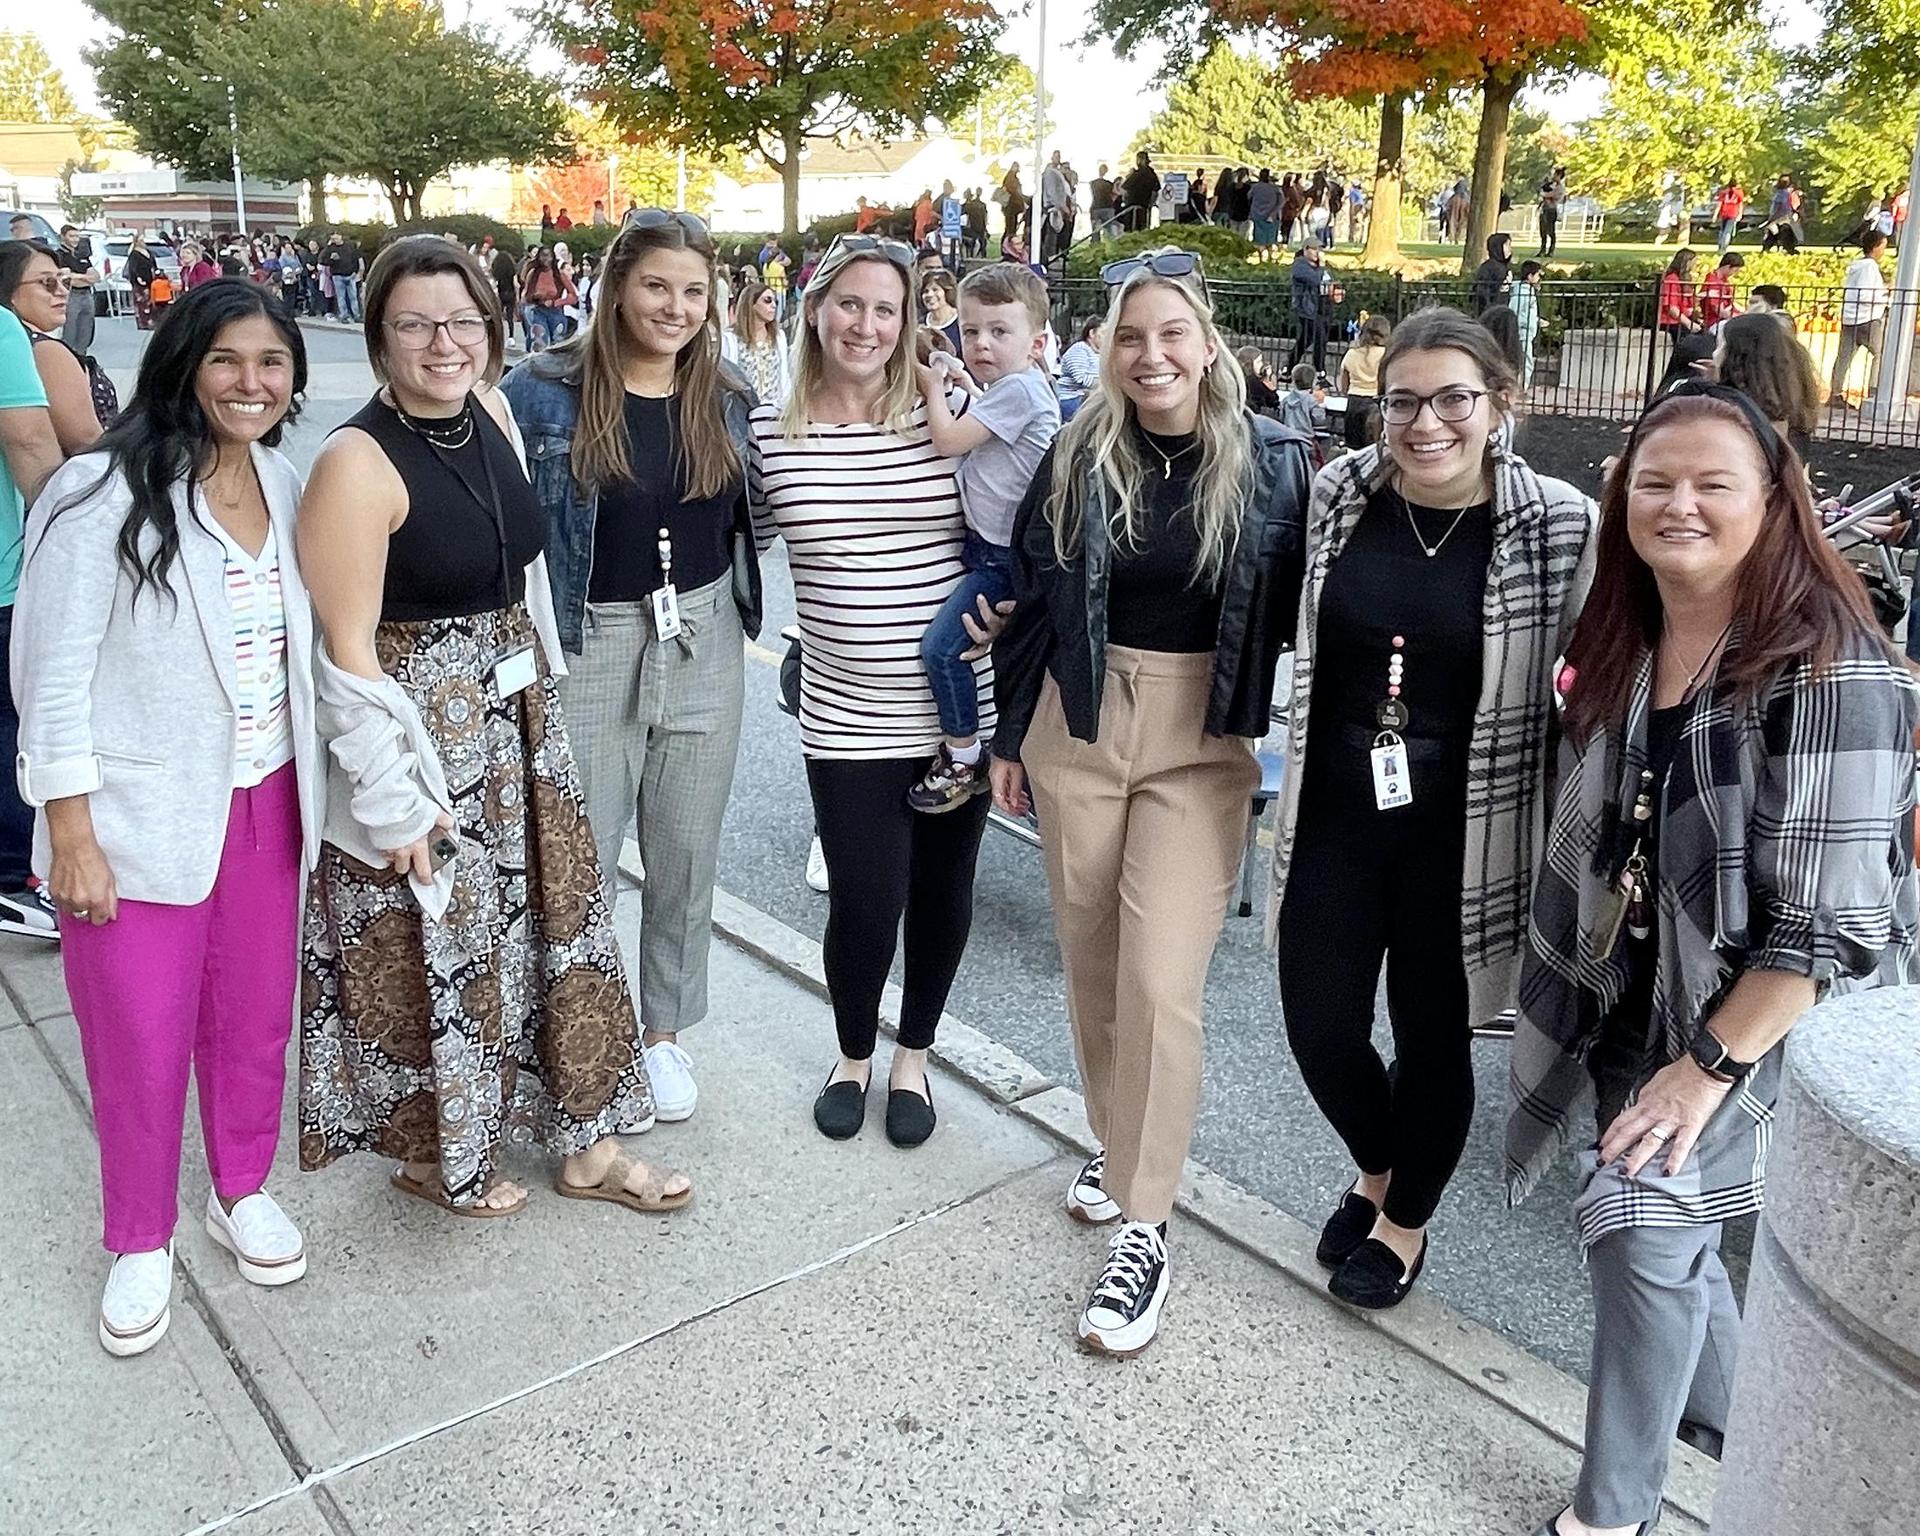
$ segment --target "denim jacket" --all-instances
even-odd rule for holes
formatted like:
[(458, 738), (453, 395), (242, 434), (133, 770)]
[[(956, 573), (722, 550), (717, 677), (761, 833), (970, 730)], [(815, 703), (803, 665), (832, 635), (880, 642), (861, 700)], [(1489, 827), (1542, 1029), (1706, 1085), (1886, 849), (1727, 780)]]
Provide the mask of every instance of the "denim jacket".
[[(564, 650), (577, 656), (582, 650), (585, 611), (598, 509), (598, 492), (577, 483), (571, 469), (571, 448), (579, 411), (579, 359), (570, 349), (536, 353), (515, 366), (499, 385), (524, 436), (530, 479), (548, 518), (547, 560), (560, 639)], [(733, 595), (747, 636), (758, 637), (762, 614), (762, 584), (745, 497), (731, 538)], [(756, 398), (737, 369), (721, 364), (726, 425), (740, 459), (743, 484), (752, 441), (747, 421)]]

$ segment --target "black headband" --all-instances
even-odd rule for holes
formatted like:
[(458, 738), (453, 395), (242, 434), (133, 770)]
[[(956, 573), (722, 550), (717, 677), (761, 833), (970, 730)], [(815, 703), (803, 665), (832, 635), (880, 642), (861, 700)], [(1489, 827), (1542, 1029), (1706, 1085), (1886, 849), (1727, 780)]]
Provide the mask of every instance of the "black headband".
[(1776, 429), (1757, 404), (1745, 393), (1730, 386), (1695, 379), (1678, 382), (1656, 399), (1642, 414), (1633, 428), (1624, 458), (1630, 459), (1649, 421), (1667, 401), (1687, 396), (1718, 400), (1735, 406), (1742, 414), (1761, 447), (1773, 479), (1777, 480), (1782, 470), (1784, 458), (1784, 446)]

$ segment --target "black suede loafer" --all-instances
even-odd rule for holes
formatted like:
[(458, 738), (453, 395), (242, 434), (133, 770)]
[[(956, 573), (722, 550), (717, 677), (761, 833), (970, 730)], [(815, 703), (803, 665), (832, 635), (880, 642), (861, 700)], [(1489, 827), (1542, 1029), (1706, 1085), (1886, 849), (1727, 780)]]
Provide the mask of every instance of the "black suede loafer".
[(896, 1147), (909, 1148), (920, 1146), (931, 1136), (936, 1124), (936, 1116), (931, 1103), (930, 1078), (923, 1081), (926, 1098), (908, 1089), (894, 1089), (889, 1093), (884, 1127), (888, 1138)]
[(1382, 1310), (1398, 1305), (1410, 1292), (1424, 1265), (1428, 1245), (1424, 1240), (1420, 1254), (1410, 1269), (1404, 1269), (1400, 1258), (1385, 1243), (1369, 1238), (1360, 1244), (1329, 1280), (1329, 1291), (1338, 1299), (1363, 1309)]
[(1335, 1268), (1344, 1263), (1370, 1234), (1379, 1214), (1379, 1207), (1350, 1189), (1343, 1197), (1340, 1205), (1324, 1225), (1316, 1250), (1316, 1259), (1323, 1266)]
[(838, 1140), (850, 1139), (859, 1133), (864, 1123), (868, 1085), (843, 1080), (829, 1082), (817, 1097), (814, 1106), (814, 1117), (817, 1128), (827, 1137)]

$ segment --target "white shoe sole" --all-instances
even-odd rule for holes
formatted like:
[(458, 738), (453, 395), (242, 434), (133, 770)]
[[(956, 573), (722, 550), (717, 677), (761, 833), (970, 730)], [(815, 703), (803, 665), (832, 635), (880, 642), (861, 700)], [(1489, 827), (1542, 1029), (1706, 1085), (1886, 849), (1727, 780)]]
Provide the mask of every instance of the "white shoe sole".
[(696, 1100), (682, 1108), (677, 1107), (672, 1109), (663, 1108), (656, 1102), (654, 1119), (662, 1123), (677, 1123), (686, 1121), (692, 1117), (697, 1107), (697, 1097)]
[(1096, 1204), (1082, 1201), (1076, 1190), (1068, 1192), (1066, 1207), (1071, 1217), (1077, 1221), (1090, 1226), (1106, 1225), (1118, 1220), (1122, 1213), (1117, 1203), (1108, 1197)]
[(1077, 1325), (1076, 1334), (1083, 1347), (1095, 1352), (1122, 1359), (1137, 1357), (1151, 1344), (1157, 1332), (1158, 1321), (1165, 1305), (1170, 1286), (1164, 1286), (1157, 1298), (1140, 1318), (1118, 1329), (1099, 1329), (1090, 1324), (1084, 1310)]
[(0, 917), (0, 933), (7, 933), (54, 943), (59, 942), (60, 935), (57, 927), (42, 927), (24, 919), (8, 917)]
[(170, 1321), (170, 1304), (159, 1315), (155, 1322), (139, 1332), (131, 1335), (119, 1334), (110, 1329), (104, 1317), (99, 1320), (98, 1333), (100, 1343), (109, 1355), (123, 1358), (138, 1355), (152, 1349), (167, 1332)]
[(264, 1265), (254, 1262), (241, 1252), (228, 1232), (210, 1216), (204, 1219), (205, 1229), (210, 1237), (234, 1257), (240, 1275), (251, 1283), (268, 1287), (290, 1284), (305, 1276), (307, 1259), (304, 1249), (292, 1259), (284, 1262)]

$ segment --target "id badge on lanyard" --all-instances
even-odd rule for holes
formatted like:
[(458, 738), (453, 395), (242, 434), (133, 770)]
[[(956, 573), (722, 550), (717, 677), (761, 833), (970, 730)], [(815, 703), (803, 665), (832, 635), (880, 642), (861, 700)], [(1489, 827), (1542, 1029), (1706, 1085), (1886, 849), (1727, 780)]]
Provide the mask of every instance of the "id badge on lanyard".
[(672, 548), (669, 530), (664, 527), (658, 530), (657, 543), (663, 584), (649, 595), (656, 638), (662, 642), (676, 638), (684, 631), (678, 605), (677, 590), (671, 579)]
[(1375, 718), (1380, 730), (1369, 753), (1376, 808), (1383, 811), (1404, 807), (1412, 802), (1413, 796), (1406, 745), (1399, 732), (1407, 726), (1411, 715), (1401, 696), (1404, 674), (1404, 636), (1394, 635), (1389, 665), (1387, 695), (1376, 707)]

